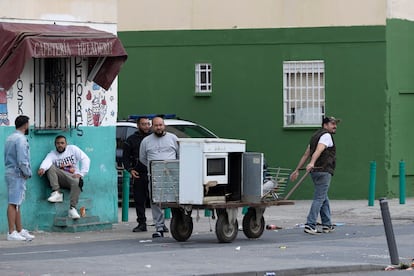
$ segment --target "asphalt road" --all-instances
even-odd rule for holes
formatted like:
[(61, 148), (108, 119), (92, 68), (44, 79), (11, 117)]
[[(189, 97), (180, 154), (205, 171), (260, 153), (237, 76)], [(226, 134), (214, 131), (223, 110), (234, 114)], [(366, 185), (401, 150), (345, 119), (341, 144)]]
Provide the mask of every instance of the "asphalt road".
[[(329, 272), (329, 275), (360, 275), (395, 274), (395, 271), (388, 272), (380, 271), (391, 263), (383, 225), (367, 225), (363, 226), (345, 225), (339, 227), (332, 233), (312, 236), (304, 233), (301, 227), (274, 231), (266, 230), (261, 238), (256, 240), (248, 240), (240, 230), (238, 236), (232, 243), (218, 243), (214, 232), (194, 233), (187, 242), (177, 243), (168, 233), (165, 238), (145, 239), (127, 237), (114, 240), (94, 241), (81, 241), (77, 243), (55, 244), (46, 244), (38, 245), (35, 241), (1, 248), (0, 259), (0, 275), (7, 275), (264, 275), (268, 273), (278, 275), (318, 275)], [(394, 225), (394, 233), (401, 262), (410, 262), (414, 255), (413, 224)]]

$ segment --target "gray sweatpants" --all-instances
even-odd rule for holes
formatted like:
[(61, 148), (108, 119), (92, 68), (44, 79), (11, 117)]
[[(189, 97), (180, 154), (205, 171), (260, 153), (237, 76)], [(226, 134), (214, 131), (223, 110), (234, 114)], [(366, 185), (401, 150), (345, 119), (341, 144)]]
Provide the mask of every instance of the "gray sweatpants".
[(152, 201), (152, 196), (151, 181), (149, 181), (148, 185), (151, 201), (150, 199), (151, 205), (152, 214), (153, 218), (153, 223), (154, 221), (156, 231), (162, 230), (165, 225), (165, 222), (164, 215), (162, 210), (156, 202), (155, 205)]
[(58, 168), (53, 164), (47, 171), (46, 173), (52, 189), (53, 191), (57, 191), (61, 188), (68, 189), (70, 190), (70, 205), (76, 208), (81, 191), (79, 185), (79, 178), (74, 178), (72, 174)]
[(164, 227), (165, 223), (164, 215), (161, 208), (157, 204), (151, 203), (151, 207), (153, 219), (155, 226), (156, 231), (158, 231)]

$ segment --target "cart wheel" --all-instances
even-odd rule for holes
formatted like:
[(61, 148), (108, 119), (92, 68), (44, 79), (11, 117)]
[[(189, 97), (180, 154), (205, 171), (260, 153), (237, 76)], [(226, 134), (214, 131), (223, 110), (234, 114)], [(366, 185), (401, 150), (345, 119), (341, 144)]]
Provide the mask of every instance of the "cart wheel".
[(181, 210), (177, 209), (178, 210), (174, 210), (170, 223), (171, 234), (173, 238), (177, 241), (182, 242), (188, 240), (192, 233), (193, 229), (193, 221), (191, 215), (187, 215), (183, 212)]
[(263, 215), (258, 225), (256, 219), (256, 213), (254, 209), (250, 208), (249, 208), (247, 213), (244, 215), (242, 223), (243, 227), (243, 231), (244, 233), (247, 238), (251, 238), (253, 239), (258, 238), (263, 234), (265, 223), (265, 221)]
[(215, 229), (217, 238), (218, 238), (219, 242), (224, 243), (229, 243), (233, 241), (236, 237), (238, 233), (238, 225), (237, 218), (232, 226), (231, 224), (230, 224), (227, 213), (222, 213), (224, 214), (219, 215), (217, 220)]

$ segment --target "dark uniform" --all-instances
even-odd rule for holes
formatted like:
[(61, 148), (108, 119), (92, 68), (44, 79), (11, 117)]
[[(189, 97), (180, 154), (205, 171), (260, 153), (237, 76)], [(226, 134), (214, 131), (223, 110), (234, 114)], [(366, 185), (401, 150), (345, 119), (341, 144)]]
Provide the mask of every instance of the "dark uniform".
[(133, 185), (133, 197), (134, 197), (138, 226), (132, 230), (135, 232), (147, 231), (146, 218), (145, 213), (145, 209), (146, 203), (149, 197), (148, 184), (149, 184), (148, 177), (147, 167), (139, 161), (139, 151), (142, 140), (151, 133), (141, 133), (138, 129), (135, 133), (128, 137), (124, 144), (123, 149), (123, 164), (125, 169), (129, 172), (133, 170), (137, 171), (139, 175), (139, 178), (131, 178), (131, 185)]

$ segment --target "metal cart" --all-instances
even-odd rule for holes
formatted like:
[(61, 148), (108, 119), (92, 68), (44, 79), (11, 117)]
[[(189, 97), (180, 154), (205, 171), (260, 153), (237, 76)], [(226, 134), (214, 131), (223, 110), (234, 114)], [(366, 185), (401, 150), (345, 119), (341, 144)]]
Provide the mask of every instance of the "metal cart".
[(213, 212), (212, 217), (213, 219), (217, 218), (215, 226), (215, 231), (218, 241), (224, 243), (230, 243), (237, 237), (239, 226), (237, 218), (238, 208), (243, 207), (248, 207), (247, 212), (243, 215), (242, 226), (243, 232), (247, 238), (255, 239), (261, 237), (265, 228), (265, 220), (263, 216), (266, 207), (281, 205), (294, 205), (293, 201), (283, 200), (278, 200), (259, 203), (228, 202), (226, 203), (214, 203), (202, 205), (181, 205), (170, 203), (161, 204), (161, 206), (171, 208), (172, 215), (170, 225), (171, 234), (174, 239), (180, 242), (187, 241), (191, 236), (193, 229), (193, 219), (191, 214), (193, 209), (208, 209)]
[[(152, 199), (153, 203), (158, 204), (163, 208), (171, 208), (171, 214), (170, 229), (172, 237), (176, 240), (181, 242), (186, 241), (191, 237), (193, 229), (192, 210), (205, 209), (211, 210), (213, 219), (216, 219), (215, 230), (218, 241), (224, 243), (231, 243), (237, 236), (239, 227), (237, 219), (238, 209), (243, 208), (247, 209), (243, 216), (242, 225), (243, 231), (247, 238), (256, 239), (262, 235), (265, 228), (265, 221), (263, 215), (267, 207), (282, 205), (292, 205), (295, 203), (284, 197), (291, 169), (283, 168), (263, 168), (263, 153), (244, 152), (244, 147), (234, 146), (241, 140), (217, 139), (180, 139), (180, 160), (152, 161), (150, 167), (150, 178)], [(216, 159), (224, 158), (228, 166), (225, 173), (229, 183), (217, 184), (223, 180), (214, 181), (214, 178), (206, 178), (206, 171), (212, 171), (221, 178), (220, 169), (217, 169), (217, 164), (211, 169), (207, 167), (207, 158), (212, 157)], [(212, 148), (229, 154), (225, 155), (211, 152)], [(227, 148), (222, 144), (229, 144)], [(189, 154), (185, 154), (188, 149)]]

